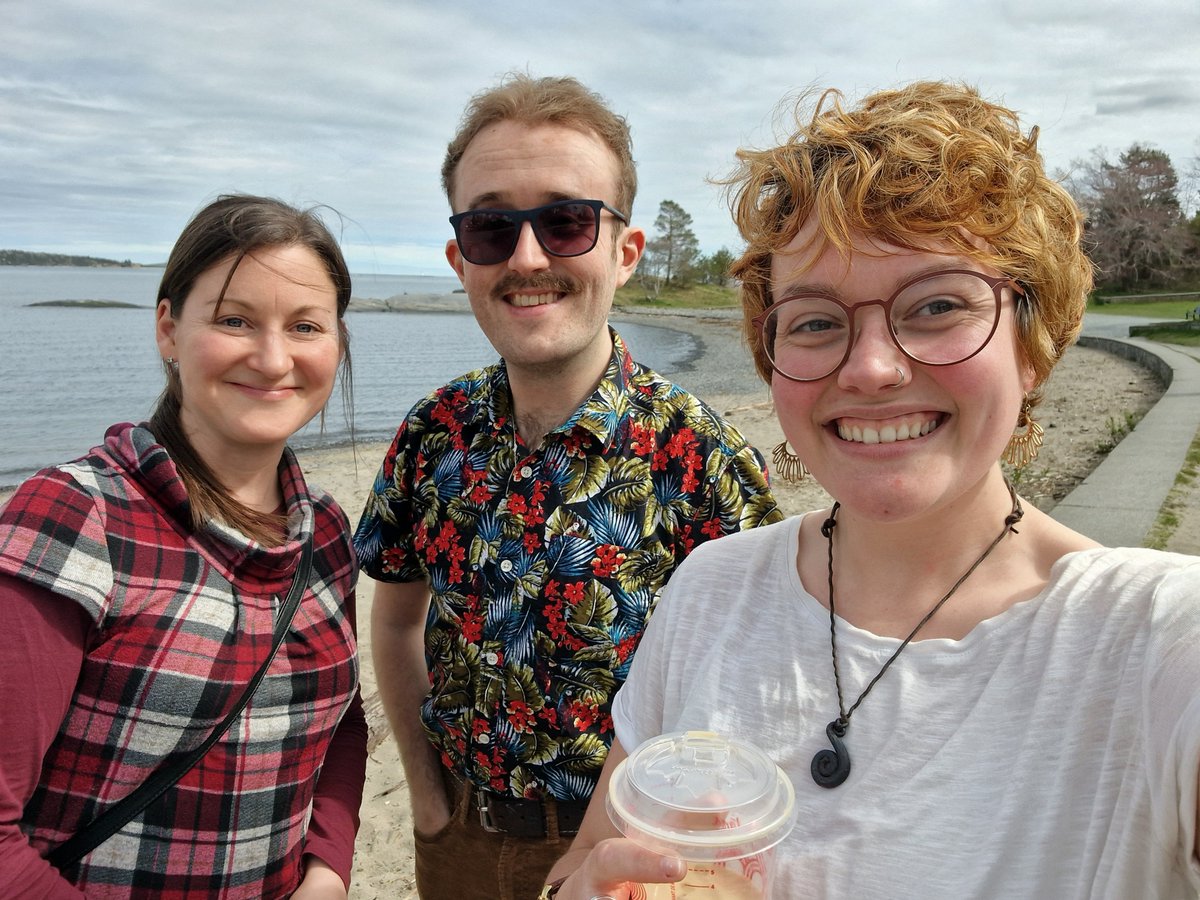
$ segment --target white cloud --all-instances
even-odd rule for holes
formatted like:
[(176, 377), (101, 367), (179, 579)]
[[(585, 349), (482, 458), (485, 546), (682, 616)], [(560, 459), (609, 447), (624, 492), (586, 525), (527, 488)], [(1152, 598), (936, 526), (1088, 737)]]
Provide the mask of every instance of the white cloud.
[(1120, 150), (1137, 141), (1165, 149), (1183, 174), (1196, 152), (1200, 102), (1193, 57), (1200, 38), (1200, 8), (1195, 3), (1015, 0), (985, 5), (923, 0), (832, 6), (781, 0), (750, 4), (728, 0), (611, 0), (603, 5), (454, 3), (378, 0), (345, 3), (222, 0), (186, 5), (137, 0), (102, 5), (86, 0), (5, 4), (5, 53), (0, 65), (0, 246), (161, 261), (188, 216), (214, 195), (231, 190), (266, 192), (299, 203), (327, 203), (345, 216), (343, 240), (354, 267), (445, 273), (442, 251), (449, 229), (438, 177), (442, 155), (468, 97), (510, 70), (576, 75), (631, 120), (641, 183), (636, 218), (651, 225), (660, 200), (670, 198), (691, 212), (704, 250), (736, 245), (736, 235), (708, 177), (728, 171), (736, 146), (772, 140), (780, 98), (810, 86), (835, 86), (851, 97), (918, 78), (962, 79), (1021, 111), (1024, 125), (1039, 124), (1048, 167), (1063, 170), (1098, 146)]

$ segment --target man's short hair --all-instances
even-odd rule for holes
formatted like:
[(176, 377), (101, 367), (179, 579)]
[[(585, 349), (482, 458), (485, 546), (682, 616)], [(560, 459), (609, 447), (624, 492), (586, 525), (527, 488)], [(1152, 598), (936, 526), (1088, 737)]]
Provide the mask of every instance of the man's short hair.
[(462, 157), (471, 141), (487, 126), (506, 121), (513, 121), (527, 126), (559, 125), (594, 134), (611, 150), (618, 164), (617, 194), (612, 204), (630, 219), (637, 186), (637, 178), (630, 132), (626, 119), (612, 111), (602, 97), (571, 77), (553, 77), (535, 78), (523, 73), (511, 73), (496, 86), (475, 95), (466, 107), (457, 132), (448, 146), (442, 169), (442, 185), (453, 208), (456, 172)]

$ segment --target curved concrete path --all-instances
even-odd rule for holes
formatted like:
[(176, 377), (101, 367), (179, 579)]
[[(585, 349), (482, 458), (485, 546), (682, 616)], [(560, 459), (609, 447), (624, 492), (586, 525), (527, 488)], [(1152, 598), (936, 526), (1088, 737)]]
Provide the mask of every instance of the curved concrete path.
[(1153, 369), (1168, 386), (1162, 397), (1107, 456), (1051, 513), (1055, 519), (1103, 544), (1110, 546), (1142, 546), (1184, 462), (1188, 450), (1200, 427), (1200, 349), (1167, 345), (1127, 336), (1129, 326), (1155, 320), (1131, 317), (1087, 314), (1079, 343), (1113, 352)]

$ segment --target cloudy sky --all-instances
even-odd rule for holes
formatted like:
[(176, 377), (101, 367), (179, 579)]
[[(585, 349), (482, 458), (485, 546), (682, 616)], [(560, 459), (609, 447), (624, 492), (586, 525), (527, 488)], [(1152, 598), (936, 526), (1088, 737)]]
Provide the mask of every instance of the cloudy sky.
[(543, 3), (470, 0), (208, 0), (202, 4), (156, 0), (0, 0), (4, 32), (0, 61), (0, 248), (72, 253), (161, 263), (186, 220), (206, 201), (225, 191), (265, 192), (299, 204), (326, 203), (341, 213), (340, 233), (353, 271), (449, 275), (441, 250), (450, 230), (437, 176), (443, 153), (467, 98), (509, 70), (574, 75), (605, 96), (631, 123), (641, 183), (634, 219), (650, 227), (661, 199), (675, 200), (689, 212), (704, 252), (738, 244), (719, 193), (705, 178), (728, 171), (737, 145), (766, 145), (778, 131), (776, 111), (783, 96), (807, 87), (838, 87), (851, 97), (924, 77), (967, 81), (1042, 127), (1041, 146), (1049, 168), (1062, 172), (1100, 147), (1115, 155), (1136, 141), (1166, 150), (1183, 176), (1200, 153), (1200, 3), (1195, 0), (956, 0), (820, 3), (797, 0), (613, 0)]

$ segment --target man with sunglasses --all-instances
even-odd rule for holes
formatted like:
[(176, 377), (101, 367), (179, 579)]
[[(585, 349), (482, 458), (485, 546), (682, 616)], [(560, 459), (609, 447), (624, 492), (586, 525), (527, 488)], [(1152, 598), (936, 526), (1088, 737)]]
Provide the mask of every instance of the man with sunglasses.
[(514, 76), (472, 99), (443, 165), (443, 182), (453, 213), (446, 255), (467, 291), (475, 318), (503, 359), (440, 388), (410, 411), (386, 457), (354, 539), (364, 571), (377, 581), (372, 617), (373, 657), (381, 695), (400, 748), (413, 806), (418, 891), (424, 900), (533, 897), (575, 833), (612, 740), (610, 707), (661, 589), (679, 561), (703, 541), (782, 518), (766, 484), (762, 456), (703, 402), (635, 363), (607, 320), (616, 290), (632, 275), (644, 248), (645, 232), (629, 224), (637, 180), (626, 121), (575, 79)]

